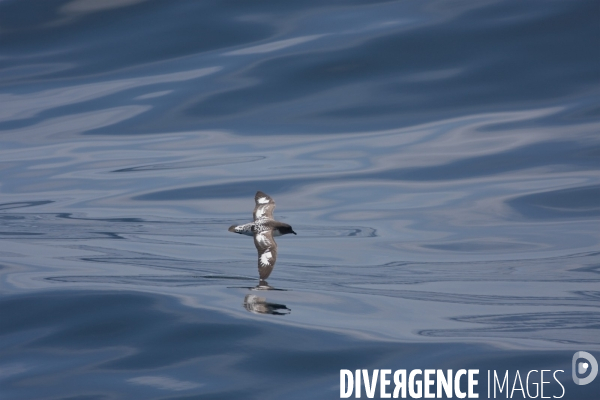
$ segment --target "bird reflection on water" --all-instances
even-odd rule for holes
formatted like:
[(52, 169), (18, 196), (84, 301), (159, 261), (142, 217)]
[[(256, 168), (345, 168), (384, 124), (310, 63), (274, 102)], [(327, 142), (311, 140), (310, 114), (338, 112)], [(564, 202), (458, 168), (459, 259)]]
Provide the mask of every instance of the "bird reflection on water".
[[(267, 301), (267, 298), (250, 293), (245, 296), (243, 304), (244, 308), (248, 311), (255, 314), (287, 315), (292, 312), (285, 304), (273, 303)], [(232, 288), (242, 288), (254, 291), (288, 291), (285, 289), (280, 289), (270, 286), (267, 281), (260, 280), (258, 285), (253, 287), (229, 287)]]
[(251, 313), (260, 314), (283, 315), (287, 315), (292, 311), (285, 305), (276, 303), (272, 303), (268, 302), (266, 298), (257, 296), (252, 294), (247, 294), (244, 299), (244, 308)]
[(268, 302), (266, 298), (257, 296), (252, 294), (247, 294), (244, 299), (244, 308), (251, 313), (260, 314), (283, 315), (287, 315), (292, 311), (285, 305), (276, 303), (272, 303)]

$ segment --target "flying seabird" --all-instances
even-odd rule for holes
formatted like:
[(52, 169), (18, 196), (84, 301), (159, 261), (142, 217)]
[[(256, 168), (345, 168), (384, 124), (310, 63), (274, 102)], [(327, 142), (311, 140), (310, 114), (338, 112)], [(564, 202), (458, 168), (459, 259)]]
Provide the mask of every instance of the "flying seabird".
[(273, 211), (275, 207), (275, 203), (273, 199), (265, 193), (258, 191), (255, 196), (255, 206), (253, 214), (254, 222), (236, 226), (232, 225), (228, 230), (232, 232), (254, 237), (254, 243), (258, 253), (258, 268), (261, 281), (265, 280), (271, 273), (275, 265), (277, 254), (277, 245), (273, 237), (292, 233), (296, 235), (291, 226), (273, 219)]

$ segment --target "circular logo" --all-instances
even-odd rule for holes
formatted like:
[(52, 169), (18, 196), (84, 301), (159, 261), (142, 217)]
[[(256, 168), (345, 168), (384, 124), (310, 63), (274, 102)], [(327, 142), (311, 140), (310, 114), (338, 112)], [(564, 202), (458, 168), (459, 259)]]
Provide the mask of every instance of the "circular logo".
[[(573, 355), (572, 362), (572, 377), (576, 385), (586, 385), (590, 383), (594, 380), (598, 373), (598, 364), (595, 358), (590, 353), (583, 351), (578, 351)], [(577, 374), (582, 375), (588, 372), (591, 366), (591, 370), (588, 376), (584, 378), (579, 378)], [(586, 361), (580, 360), (582, 359)]]

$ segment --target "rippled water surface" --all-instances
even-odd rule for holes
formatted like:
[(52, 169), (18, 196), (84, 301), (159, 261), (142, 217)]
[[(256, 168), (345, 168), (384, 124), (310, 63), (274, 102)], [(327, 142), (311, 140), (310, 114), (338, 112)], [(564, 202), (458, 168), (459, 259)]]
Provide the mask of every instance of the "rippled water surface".
[[(485, 369), (562, 369), (567, 398), (598, 398), (600, 381), (577, 387), (570, 378), (572, 353), (581, 349), (600, 356), (600, 8), (597, 1), (277, 1), (0, 0), (0, 398), (5, 399), (128, 399), (339, 398), (339, 369), (481, 368), (481, 398), (485, 398)], [(259, 283), (253, 239), (229, 233), (229, 225), (250, 221), (257, 189), (268, 193), (277, 201), (276, 218), (293, 226), (298, 235), (278, 238), (278, 262), (268, 282), (275, 290), (251, 290)]]

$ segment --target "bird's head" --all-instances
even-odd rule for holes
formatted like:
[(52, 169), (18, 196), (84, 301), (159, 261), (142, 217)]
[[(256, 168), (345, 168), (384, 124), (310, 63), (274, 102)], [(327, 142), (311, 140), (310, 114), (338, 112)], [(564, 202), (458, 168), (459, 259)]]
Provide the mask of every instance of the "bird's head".
[(290, 225), (286, 224), (282, 224), (278, 229), (282, 236), (283, 235), (288, 234), (292, 234), (296, 235), (296, 234)]

